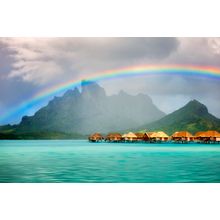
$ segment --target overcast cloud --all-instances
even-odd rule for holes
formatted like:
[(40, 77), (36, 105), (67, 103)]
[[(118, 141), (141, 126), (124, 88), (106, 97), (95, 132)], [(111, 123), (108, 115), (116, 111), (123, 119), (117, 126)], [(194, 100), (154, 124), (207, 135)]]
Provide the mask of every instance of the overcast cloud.
[[(220, 67), (220, 38), (0, 38), (0, 115), (9, 109), (18, 105), (43, 89), (71, 79), (78, 79), (93, 73), (99, 71), (141, 64), (176, 64), (207, 65)], [(220, 117), (219, 93), (220, 89), (220, 85), (218, 80), (204, 78), (176, 76), (171, 77), (163, 76), (147, 77), (135, 77), (123, 79), (117, 79), (99, 82), (103, 86), (106, 88), (108, 94), (113, 94), (122, 89), (131, 94), (144, 93), (149, 94), (160, 109), (168, 113), (182, 106), (186, 102), (191, 99), (198, 99), (207, 105), (212, 113)], [(17, 120), (10, 119), (6, 122), (13, 122)]]

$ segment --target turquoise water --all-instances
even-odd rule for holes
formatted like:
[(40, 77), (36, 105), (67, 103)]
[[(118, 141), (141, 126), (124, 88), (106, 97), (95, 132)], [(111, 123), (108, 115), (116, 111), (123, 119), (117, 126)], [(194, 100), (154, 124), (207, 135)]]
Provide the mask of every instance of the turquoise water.
[(0, 141), (0, 182), (32, 182), (36, 183), (45, 182), (47, 183), (52, 182), (118, 182), (128, 183), (151, 182), (156, 183), (160, 182), (164, 183), (171, 182), (220, 182), (220, 144), (209, 145), (205, 144), (154, 144), (96, 143), (89, 143), (86, 141), (71, 141), (67, 140), (51, 141), (45, 141)]

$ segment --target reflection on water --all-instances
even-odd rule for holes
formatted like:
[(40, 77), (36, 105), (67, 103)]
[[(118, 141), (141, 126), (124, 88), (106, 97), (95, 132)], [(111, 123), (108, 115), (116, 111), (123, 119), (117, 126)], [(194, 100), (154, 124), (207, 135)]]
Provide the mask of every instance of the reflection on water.
[(65, 141), (0, 141), (0, 182), (220, 182), (220, 145), (190, 144), (126, 144), (120, 143), (116, 144), (106, 143), (89, 143), (86, 141)]

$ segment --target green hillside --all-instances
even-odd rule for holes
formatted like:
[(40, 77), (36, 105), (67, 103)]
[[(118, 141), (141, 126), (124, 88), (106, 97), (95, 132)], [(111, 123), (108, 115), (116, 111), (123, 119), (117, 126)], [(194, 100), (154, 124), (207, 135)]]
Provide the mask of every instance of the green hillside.
[(170, 135), (174, 133), (176, 131), (186, 130), (192, 133), (194, 133), (198, 131), (211, 130), (218, 130), (220, 133), (220, 119), (217, 118), (208, 112), (208, 110), (206, 106), (196, 100), (192, 100), (194, 101), (191, 101), (183, 107), (176, 111), (166, 116), (161, 119), (149, 124), (144, 125), (139, 129), (143, 130), (145, 129), (148, 131), (162, 130), (168, 134)]

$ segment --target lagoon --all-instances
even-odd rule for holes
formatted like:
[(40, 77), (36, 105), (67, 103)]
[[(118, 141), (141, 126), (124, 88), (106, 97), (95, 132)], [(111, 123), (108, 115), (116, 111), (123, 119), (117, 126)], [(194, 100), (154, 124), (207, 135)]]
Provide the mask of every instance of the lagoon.
[(0, 142), (0, 182), (13, 183), (56, 183), (60, 182), (67, 183), (159, 183), (175, 183), (179, 182), (186, 183), (209, 183), (220, 182), (220, 144), (181, 144), (165, 143), (161, 144), (127, 143), (90, 143), (86, 140), (35, 140), (31, 141), (27, 140), (6, 140)]

